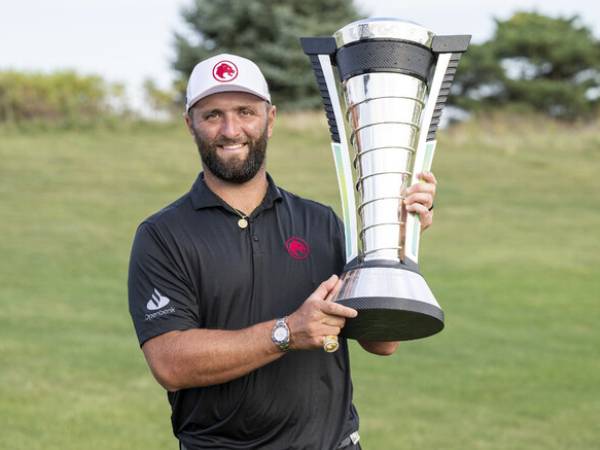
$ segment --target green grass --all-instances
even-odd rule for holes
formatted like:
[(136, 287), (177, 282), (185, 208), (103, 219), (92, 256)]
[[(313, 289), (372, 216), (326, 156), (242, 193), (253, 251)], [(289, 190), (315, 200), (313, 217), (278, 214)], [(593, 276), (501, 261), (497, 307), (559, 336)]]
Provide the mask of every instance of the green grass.
[[(600, 343), (597, 325), (600, 320), (600, 258), (599, 245), (600, 213), (600, 136), (595, 125), (568, 127), (537, 119), (493, 117), (441, 131), (434, 168), (439, 184), (434, 225), (422, 238), (421, 268), (445, 311), (447, 328), (434, 338), (402, 344), (396, 355), (381, 359), (352, 347), (352, 366), (356, 403), (361, 415), (361, 433), (365, 449), (594, 449), (600, 446)], [(0, 449), (154, 449), (177, 448), (170, 430), (170, 409), (162, 390), (152, 379), (136, 341), (127, 311), (126, 276), (131, 238), (140, 220), (188, 190), (200, 166), (196, 152), (182, 125), (119, 127), (113, 130), (0, 132), (1, 263), (0, 271)], [(326, 127), (320, 115), (280, 116), (269, 150), (269, 169), (278, 183), (288, 189), (335, 206), (339, 204)]]

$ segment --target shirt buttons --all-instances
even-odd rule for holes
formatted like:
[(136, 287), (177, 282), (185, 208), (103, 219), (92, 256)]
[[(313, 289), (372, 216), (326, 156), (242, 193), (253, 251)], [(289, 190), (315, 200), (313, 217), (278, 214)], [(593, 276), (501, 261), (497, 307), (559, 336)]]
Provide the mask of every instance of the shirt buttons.
[(259, 241), (259, 240), (258, 236), (254, 235), (252, 238), (255, 242)]

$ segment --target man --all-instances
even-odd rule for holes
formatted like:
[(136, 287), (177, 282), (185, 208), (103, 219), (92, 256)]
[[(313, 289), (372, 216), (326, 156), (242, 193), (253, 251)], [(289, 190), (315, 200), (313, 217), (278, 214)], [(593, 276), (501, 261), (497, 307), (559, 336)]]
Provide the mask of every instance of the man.
[[(182, 449), (358, 449), (358, 417), (353, 405), (347, 343), (341, 338), (338, 352), (323, 352), (325, 336), (338, 336), (347, 318), (356, 317), (356, 311), (330, 301), (344, 263), (342, 226), (330, 208), (296, 196), (277, 187), (265, 170), (266, 143), (272, 134), (276, 114), (266, 82), (259, 68), (248, 59), (222, 54), (201, 62), (194, 69), (188, 83), (185, 122), (199, 149), (204, 169), (188, 194), (144, 221), (137, 230), (132, 251), (129, 276), (129, 307), (142, 349), (155, 379), (167, 390), (172, 410), (172, 427)], [(435, 180), (432, 174), (423, 174), (424, 183), (411, 189), (406, 209), (419, 213), (425, 228), (431, 223)], [(360, 342), (367, 351), (385, 355), (395, 352), (397, 342)]]

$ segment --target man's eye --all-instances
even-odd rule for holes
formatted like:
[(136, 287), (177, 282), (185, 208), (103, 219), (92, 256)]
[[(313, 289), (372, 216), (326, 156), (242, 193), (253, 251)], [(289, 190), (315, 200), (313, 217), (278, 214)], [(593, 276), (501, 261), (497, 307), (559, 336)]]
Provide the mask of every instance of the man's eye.
[(205, 114), (204, 117), (205, 120), (209, 120), (217, 118), (220, 115), (216, 112), (212, 112)]
[(253, 115), (253, 111), (249, 109), (242, 109), (241, 111), (240, 109), (240, 114), (244, 116), (248, 116)]

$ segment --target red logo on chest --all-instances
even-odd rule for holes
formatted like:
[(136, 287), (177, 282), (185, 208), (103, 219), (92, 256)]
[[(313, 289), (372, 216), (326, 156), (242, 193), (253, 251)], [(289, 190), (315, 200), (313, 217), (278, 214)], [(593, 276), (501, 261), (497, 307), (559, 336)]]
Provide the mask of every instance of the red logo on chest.
[(290, 256), (295, 259), (301, 260), (305, 259), (309, 256), (310, 252), (310, 248), (308, 244), (302, 239), (298, 237), (290, 237), (285, 243), (286, 248)]

